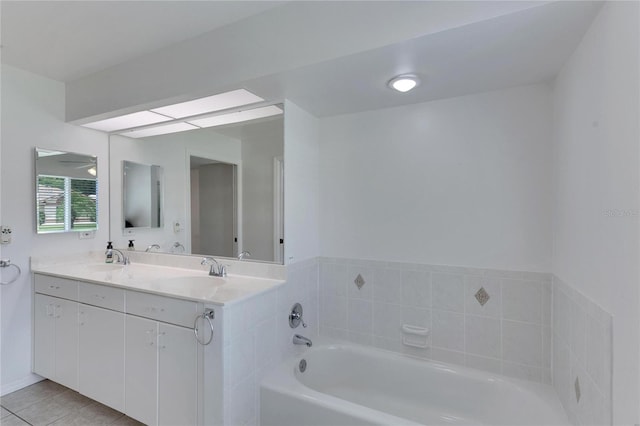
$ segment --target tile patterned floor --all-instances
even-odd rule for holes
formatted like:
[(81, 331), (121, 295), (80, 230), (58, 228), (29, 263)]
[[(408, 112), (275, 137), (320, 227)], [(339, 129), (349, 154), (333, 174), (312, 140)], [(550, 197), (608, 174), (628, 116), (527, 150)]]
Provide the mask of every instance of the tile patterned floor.
[(23, 426), (27, 425), (40, 426), (52, 425), (61, 426), (90, 426), (97, 425), (132, 426), (139, 426), (143, 425), (119, 412), (81, 395), (77, 392), (48, 380), (45, 380), (4, 396), (0, 400), (0, 426)]

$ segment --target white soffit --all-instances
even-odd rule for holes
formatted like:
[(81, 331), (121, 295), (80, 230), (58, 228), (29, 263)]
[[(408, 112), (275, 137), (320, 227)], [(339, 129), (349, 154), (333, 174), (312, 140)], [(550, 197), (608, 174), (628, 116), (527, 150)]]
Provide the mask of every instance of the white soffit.
[(226, 114), (219, 115), (211, 117), (194, 120), (188, 122), (202, 128), (218, 126), (242, 122), (278, 115), (283, 113), (282, 109), (274, 105), (271, 106), (263, 107)]
[(153, 109), (151, 111), (177, 119), (214, 112), (237, 107), (264, 101), (264, 99), (244, 89), (240, 89), (199, 99)]
[(111, 132), (128, 128), (138, 127), (172, 120), (172, 118), (148, 111), (142, 111), (121, 116), (90, 123), (85, 124), (82, 126), (106, 132)]
[(120, 133), (123, 136), (134, 138), (141, 138), (160, 135), (180, 132), (185, 131), (198, 129), (198, 127), (184, 122), (178, 122), (180, 123), (175, 123), (136, 130)]

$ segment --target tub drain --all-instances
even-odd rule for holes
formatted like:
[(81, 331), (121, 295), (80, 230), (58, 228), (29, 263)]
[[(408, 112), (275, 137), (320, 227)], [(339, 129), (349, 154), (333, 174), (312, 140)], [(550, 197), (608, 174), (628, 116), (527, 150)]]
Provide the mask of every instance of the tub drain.
[(307, 363), (305, 359), (302, 359), (299, 364), (299, 371), (302, 373), (304, 373), (307, 367)]

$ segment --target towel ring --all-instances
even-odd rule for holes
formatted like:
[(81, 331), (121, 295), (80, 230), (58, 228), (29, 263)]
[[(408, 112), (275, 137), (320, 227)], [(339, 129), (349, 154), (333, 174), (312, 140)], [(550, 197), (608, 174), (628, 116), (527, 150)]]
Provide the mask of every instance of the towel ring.
[[(211, 320), (215, 317), (214, 312), (211, 308), (195, 318), (194, 323), (194, 328), (193, 326), (194, 334), (196, 339), (199, 344), (205, 346), (211, 343), (213, 338), (214, 328)], [(200, 337), (198, 333), (197, 323), (200, 318), (205, 319), (209, 324), (211, 332), (209, 339), (205, 342), (201, 341)]]
[(10, 263), (10, 260), (0, 260), (0, 267), (3, 268), (14, 267), (17, 269), (17, 273), (14, 278), (6, 282), (0, 281), (0, 285), (6, 285), (14, 283), (20, 276), (21, 274), (21, 270), (19, 266), (15, 264)]

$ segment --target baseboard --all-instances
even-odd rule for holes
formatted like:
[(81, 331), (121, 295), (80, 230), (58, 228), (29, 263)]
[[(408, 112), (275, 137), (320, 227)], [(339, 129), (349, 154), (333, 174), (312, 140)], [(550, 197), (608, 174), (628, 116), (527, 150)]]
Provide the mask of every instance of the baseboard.
[(10, 383), (2, 385), (0, 389), (0, 397), (10, 393), (28, 386), (38, 382), (44, 380), (44, 378), (38, 375), (32, 373), (27, 376), (17, 381)]

